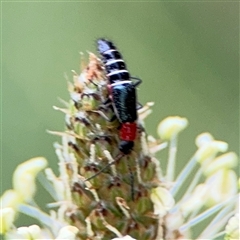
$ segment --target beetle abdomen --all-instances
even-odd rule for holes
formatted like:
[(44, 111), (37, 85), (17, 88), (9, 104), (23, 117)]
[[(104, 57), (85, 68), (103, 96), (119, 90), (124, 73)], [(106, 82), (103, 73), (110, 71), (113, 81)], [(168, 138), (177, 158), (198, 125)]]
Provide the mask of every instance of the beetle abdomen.
[(116, 48), (112, 42), (105, 39), (99, 39), (97, 40), (98, 50), (102, 57), (102, 60), (104, 64), (108, 79), (111, 84), (116, 82), (119, 81), (129, 80), (130, 79), (130, 75), (128, 71), (125, 63), (120, 53)]

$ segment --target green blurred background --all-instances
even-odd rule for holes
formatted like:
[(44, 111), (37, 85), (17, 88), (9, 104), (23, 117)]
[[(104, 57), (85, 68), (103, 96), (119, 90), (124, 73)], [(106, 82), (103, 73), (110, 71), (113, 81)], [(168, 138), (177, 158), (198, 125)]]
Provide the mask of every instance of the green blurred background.
[[(57, 169), (57, 161), (52, 144), (59, 139), (46, 133), (46, 129), (62, 131), (64, 127), (64, 115), (51, 109), (53, 105), (61, 106), (57, 98), (69, 99), (64, 72), (71, 78), (71, 69), (79, 70), (80, 52), (92, 51), (96, 53), (95, 40), (100, 37), (106, 37), (114, 41), (122, 53), (132, 75), (143, 78), (143, 83), (139, 88), (138, 94), (140, 102), (144, 104), (149, 101), (155, 101), (154, 112), (146, 122), (147, 132), (157, 137), (156, 128), (160, 120), (170, 115), (179, 115), (188, 118), (190, 125), (180, 136), (177, 165), (179, 169), (189, 159), (196, 149), (194, 142), (196, 136), (205, 131), (211, 132), (215, 138), (229, 143), (229, 150), (238, 152), (239, 146), (239, 11), (239, 3), (235, 2), (127, 2), (35, 2), (2, 2), (2, 9), (2, 145), (2, 177), (2, 191), (11, 187), (11, 176), (17, 164), (36, 156), (43, 156), (47, 158), (51, 167)], [(164, 166), (166, 154), (164, 153), (159, 157)]]

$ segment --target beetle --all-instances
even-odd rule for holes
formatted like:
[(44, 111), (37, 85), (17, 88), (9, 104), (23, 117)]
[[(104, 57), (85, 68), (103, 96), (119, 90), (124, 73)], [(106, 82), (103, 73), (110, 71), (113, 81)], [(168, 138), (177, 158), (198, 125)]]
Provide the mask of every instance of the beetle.
[[(136, 88), (142, 81), (138, 78), (131, 77), (128, 71), (125, 63), (120, 53), (116, 48), (112, 42), (103, 38), (97, 39), (97, 46), (98, 50), (102, 57), (102, 61), (104, 65), (107, 74), (108, 82), (109, 99), (104, 104), (111, 102), (115, 113), (121, 125), (120, 129), (119, 134), (120, 139), (119, 150), (125, 155), (129, 154), (132, 150), (134, 146), (134, 141), (136, 137), (137, 127), (136, 120), (137, 122), (137, 110), (138, 106), (136, 92)], [(129, 79), (134, 79), (138, 80), (135, 83)]]
[[(130, 154), (133, 149), (137, 133), (137, 109), (142, 106), (137, 101), (136, 87), (141, 84), (142, 80), (138, 78), (130, 76), (130, 74), (123, 59), (121, 54), (112, 42), (103, 38), (97, 39), (97, 48), (102, 58), (102, 61), (105, 68), (106, 74), (108, 81), (108, 85), (109, 97), (104, 103), (105, 105), (110, 104), (112, 105), (114, 112), (120, 123), (119, 137), (120, 139), (119, 148), (120, 154), (118, 154), (114, 161), (108, 164), (95, 174), (84, 181), (90, 180), (98, 175), (111, 165), (120, 159), (125, 155)], [(134, 199), (133, 185), (134, 179), (130, 168), (131, 179), (132, 199)], [(136, 80), (135, 82), (130, 79)]]

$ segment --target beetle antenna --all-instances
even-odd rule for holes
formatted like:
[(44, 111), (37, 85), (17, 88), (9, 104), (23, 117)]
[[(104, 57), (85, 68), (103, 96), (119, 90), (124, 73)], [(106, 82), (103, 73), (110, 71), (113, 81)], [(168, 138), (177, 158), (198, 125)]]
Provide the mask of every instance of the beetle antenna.
[(121, 153), (117, 155), (116, 159), (114, 159), (114, 160), (110, 162), (106, 165), (100, 170), (95, 174), (92, 176), (84, 180), (87, 181), (88, 181), (94, 178), (104, 171), (104, 170), (108, 168), (113, 164), (123, 157), (125, 155)]
[(127, 161), (127, 165), (130, 176), (130, 180), (131, 190), (131, 196), (133, 202), (134, 200), (134, 176), (130, 166), (129, 161)]

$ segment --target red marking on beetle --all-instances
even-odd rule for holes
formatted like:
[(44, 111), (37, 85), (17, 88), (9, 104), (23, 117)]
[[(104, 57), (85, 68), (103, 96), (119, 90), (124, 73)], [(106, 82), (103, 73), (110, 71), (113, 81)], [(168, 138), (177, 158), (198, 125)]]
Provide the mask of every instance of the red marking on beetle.
[(134, 141), (136, 138), (136, 133), (137, 127), (135, 122), (126, 122), (128, 123), (123, 123), (121, 124), (120, 135), (120, 139), (124, 141)]

